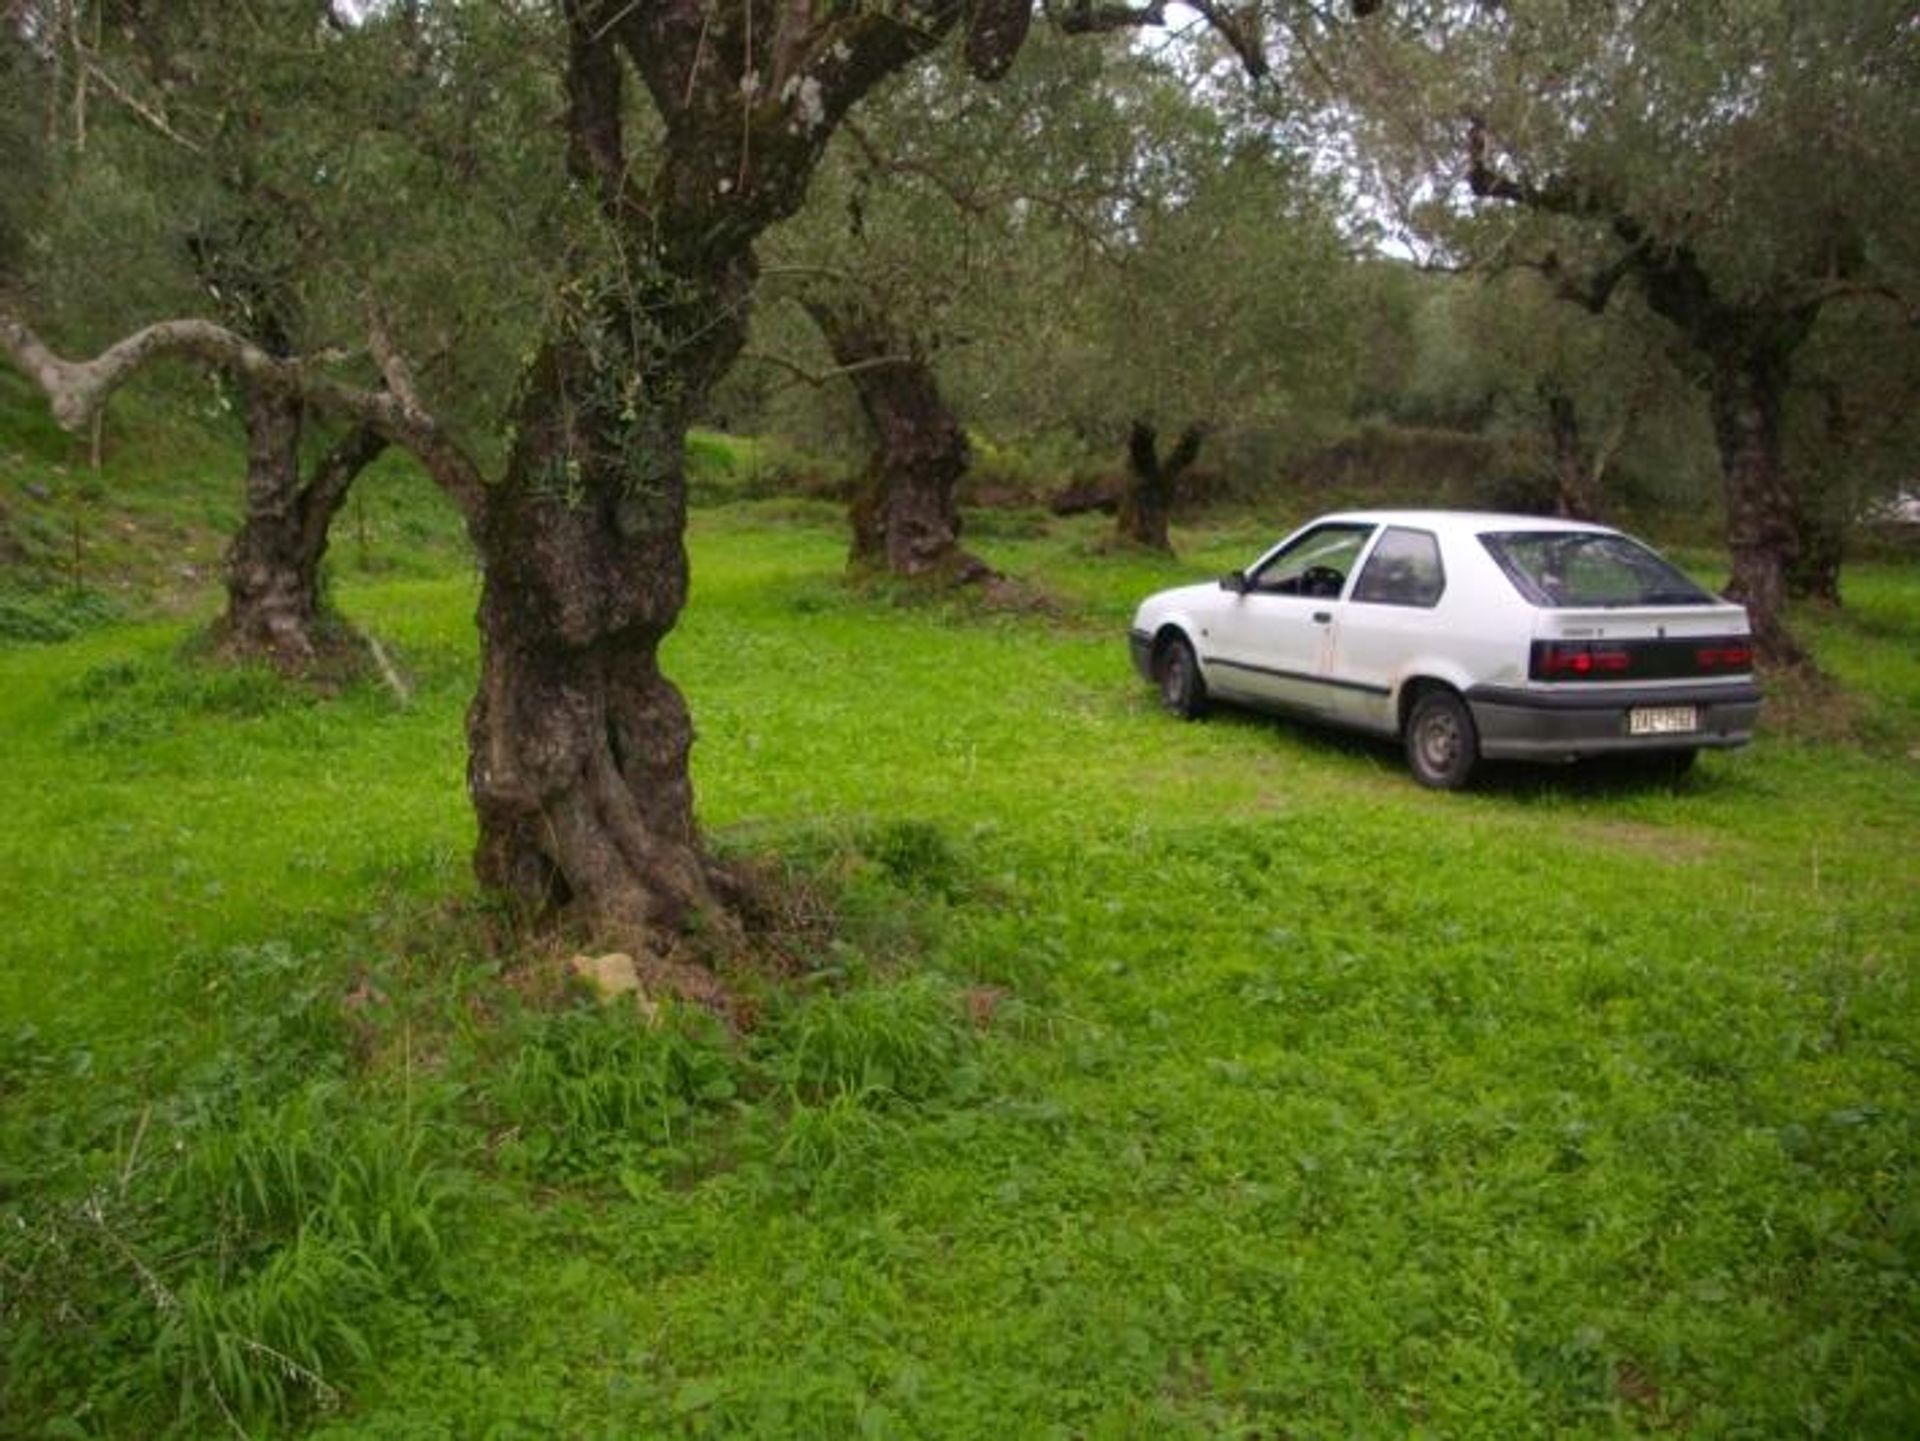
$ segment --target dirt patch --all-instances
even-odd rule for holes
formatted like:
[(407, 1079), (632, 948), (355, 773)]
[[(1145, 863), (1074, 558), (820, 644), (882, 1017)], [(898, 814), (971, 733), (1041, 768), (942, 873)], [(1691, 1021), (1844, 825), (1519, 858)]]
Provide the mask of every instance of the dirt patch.
[(1842, 688), (1834, 679), (1810, 668), (1792, 668), (1769, 673), (1764, 680), (1766, 699), (1760, 722), (1765, 731), (1803, 741), (1856, 744), (1862, 740), (1866, 706), (1860, 697)]
[(1566, 827), (1572, 839), (1583, 845), (1593, 843), (1616, 850), (1652, 856), (1674, 863), (1699, 863), (1714, 857), (1719, 847), (1714, 840), (1700, 834), (1641, 822), (1614, 819), (1588, 822), (1569, 822)]

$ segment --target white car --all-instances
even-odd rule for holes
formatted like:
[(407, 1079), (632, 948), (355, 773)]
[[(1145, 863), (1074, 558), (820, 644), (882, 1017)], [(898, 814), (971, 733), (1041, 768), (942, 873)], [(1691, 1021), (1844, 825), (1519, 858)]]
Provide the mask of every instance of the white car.
[(1133, 661), (1175, 715), (1194, 717), (1214, 698), (1403, 740), (1413, 777), (1430, 788), (1455, 789), (1466, 785), (1480, 759), (1568, 760), (1604, 754), (1647, 753), (1684, 769), (1699, 749), (1736, 747), (1750, 740), (1761, 702), (1746, 611), (1704, 590), (1644, 544), (1608, 527), (1539, 517), (1439, 511), (1366, 511), (1327, 515), (1286, 537), (1242, 572), (1152, 595), (1139, 607), (1129, 632)]

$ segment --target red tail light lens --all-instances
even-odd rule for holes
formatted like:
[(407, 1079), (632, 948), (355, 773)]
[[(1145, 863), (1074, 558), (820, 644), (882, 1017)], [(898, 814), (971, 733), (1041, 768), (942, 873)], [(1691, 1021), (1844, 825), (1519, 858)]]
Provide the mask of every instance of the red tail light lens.
[(1751, 668), (1753, 657), (1752, 647), (1748, 644), (1727, 644), (1701, 647), (1696, 650), (1696, 658), (1703, 671), (1729, 670), (1744, 671)]
[(1541, 679), (1560, 679), (1596, 676), (1616, 676), (1628, 672), (1632, 666), (1632, 657), (1627, 650), (1615, 647), (1603, 647), (1580, 643), (1547, 643), (1535, 647), (1534, 676)]
[(1530, 677), (1537, 681), (1618, 681), (1644, 682), (1704, 676), (1729, 677), (1750, 672), (1754, 660), (1751, 638), (1738, 635), (1688, 638), (1647, 638), (1598, 641), (1534, 641), (1530, 651)]

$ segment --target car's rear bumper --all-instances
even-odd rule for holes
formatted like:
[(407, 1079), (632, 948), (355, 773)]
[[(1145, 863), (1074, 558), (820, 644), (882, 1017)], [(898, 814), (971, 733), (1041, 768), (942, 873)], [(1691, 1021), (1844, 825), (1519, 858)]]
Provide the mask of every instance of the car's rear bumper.
[[(1481, 755), (1495, 759), (1555, 760), (1614, 753), (1652, 753), (1742, 746), (1750, 740), (1762, 702), (1762, 692), (1751, 684), (1677, 688), (1627, 687), (1606, 690), (1546, 691), (1484, 686), (1471, 688), (1465, 695), (1479, 733)], [(1696, 706), (1699, 724), (1691, 731), (1642, 736), (1629, 733), (1629, 713), (1638, 707)]]

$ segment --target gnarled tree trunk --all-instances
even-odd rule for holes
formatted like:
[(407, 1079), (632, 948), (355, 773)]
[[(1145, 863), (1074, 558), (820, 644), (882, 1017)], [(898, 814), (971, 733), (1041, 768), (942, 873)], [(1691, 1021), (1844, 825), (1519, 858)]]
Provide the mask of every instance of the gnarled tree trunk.
[(489, 489), (473, 530), (485, 573), (480, 610), (481, 682), (468, 716), (469, 784), (479, 823), (477, 875), (529, 917), (564, 914), (592, 933), (653, 947), (639, 959), (657, 982), (693, 994), (714, 994), (709, 976), (674, 955), (689, 930), (726, 933), (729, 926), (695, 828), (688, 760), (693, 734), (685, 702), (658, 667), (658, 649), (683, 607), (687, 590), (685, 444), (689, 421), (744, 339), (750, 260), (718, 256), (708, 274), (656, 272), (597, 287), (608, 299), (547, 342), (525, 381), (506, 475)]
[(321, 592), (321, 565), (329, 543), (330, 527), (358, 474), (385, 449), (386, 441), (365, 425), (349, 431), (317, 464), (310, 478), (302, 480), (300, 450), (305, 406), (296, 394), (255, 381), (242, 381), (248, 453), (243, 519), (228, 549), (225, 565), (226, 610), (214, 629), (221, 647), (239, 654), (263, 657), (282, 669), (298, 671), (312, 664), (328, 645), (330, 627), (345, 633), (326, 613)]
[(1787, 578), (1800, 550), (1799, 514), (1783, 462), (1780, 423), (1788, 376), (1787, 354), (1769, 344), (1724, 344), (1711, 354), (1710, 408), (1723, 481), (1728, 542), (1733, 560), (1727, 592), (1747, 606), (1760, 654), (1775, 664), (1799, 664), (1806, 656), (1786, 627)]
[[(730, 936), (724, 878), (708, 864), (695, 827), (688, 759), (693, 729), (679, 691), (659, 672), (658, 653), (686, 598), (684, 447), (688, 426), (743, 345), (755, 274), (752, 245), (762, 230), (797, 210), (835, 124), (856, 99), (967, 21), (969, 66), (985, 79), (1002, 72), (1025, 34), (1025, 1), (923, 7), (906, 16), (840, 7), (731, 10), (609, 0), (566, 0), (569, 169), (596, 193), (617, 257), (565, 287), (566, 308), (524, 378), (506, 475), (469, 496), (470, 528), (483, 561), (481, 686), (468, 714), (469, 782), (479, 826), (478, 878), (534, 916), (560, 913), (632, 948), (658, 984), (717, 1000), (715, 977), (680, 950), (688, 930)], [(666, 125), (660, 165), (644, 187), (636, 180), (623, 141), (624, 60), (639, 73)]]
[(964, 428), (947, 404), (925, 354), (919, 344), (857, 298), (813, 296), (803, 303), (854, 387), (875, 441), (868, 471), (851, 507), (852, 541), (848, 564), (857, 569), (879, 569), (903, 578), (940, 577), (964, 582), (992, 574), (985, 564), (961, 548), (957, 487), (970, 462), (970, 449)]
[(1794, 495), (1799, 546), (1787, 573), (1787, 593), (1793, 598), (1837, 606), (1841, 603), (1840, 571), (1844, 557), (1851, 487), (1833, 480), (1834, 473), (1848, 465), (1851, 456), (1852, 426), (1842, 390), (1832, 382), (1817, 386), (1823, 402), (1823, 449), (1829, 468), (1801, 467), (1794, 476)]
[[(1778, 665), (1804, 664), (1808, 659), (1785, 625), (1789, 577), (1809, 563), (1826, 568), (1804, 531), (1810, 513), (1798, 503), (1783, 466), (1781, 431), (1783, 405), (1793, 356), (1810, 335), (1825, 296), (1783, 276), (1772, 294), (1729, 296), (1685, 242), (1662, 241), (1640, 217), (1618, 208), (1604, 189), (1575, 174), (1555, 176), (1540, 184), (1517, 178), (1490, 164), (1485, 125), (1476, 117), (1468, 128), (1469, 184), (1475, 194), (1604, 223), (1622, 247), (1615, 259), (1582, 284), (1573, 281), (1548, 260), (1563, 295), (1598, 313), (1624, 278), (1635, 277), (1650, 308), (1675, 326), (1709, 371), (1710, 410), (1723, 481), (1728, 542), (1733, 562), (1728, 592), (1748, 606), (1757, 649), (1764, 661)], [(1837, 596), (1837, 551), (1831, 589)]]
[(1598, 517), (1599, 511), (1593, 476), (1584, 454), (1577, 404), (1572, 396), (1550, 384), (1542, 384), (1541, 392), (1546, 404), (1549, 439), (1551, 443), (1556, 515), (1589, 521)]
[(1844, 519), (1817, 498), (1803, 495), (1796, 486), (1796, 527), (1798, 545), (1786, 576), (1787, 595), (1796, 600), (1810, 600), (1833, 606), (1841, 604), (1840, 574), (1845, 552)]
[(1117, 510), (1117, 534), (1126, 541), (1171, 554), (1170, 520), (1180, 475), (1196, 460), (1205, 435), (1202, 426), (1190, 425), (1163, 459), (1159, 454), (1156, 428), (1142, 420), (1136, 420), (1130, 429), (1128, 479)]

